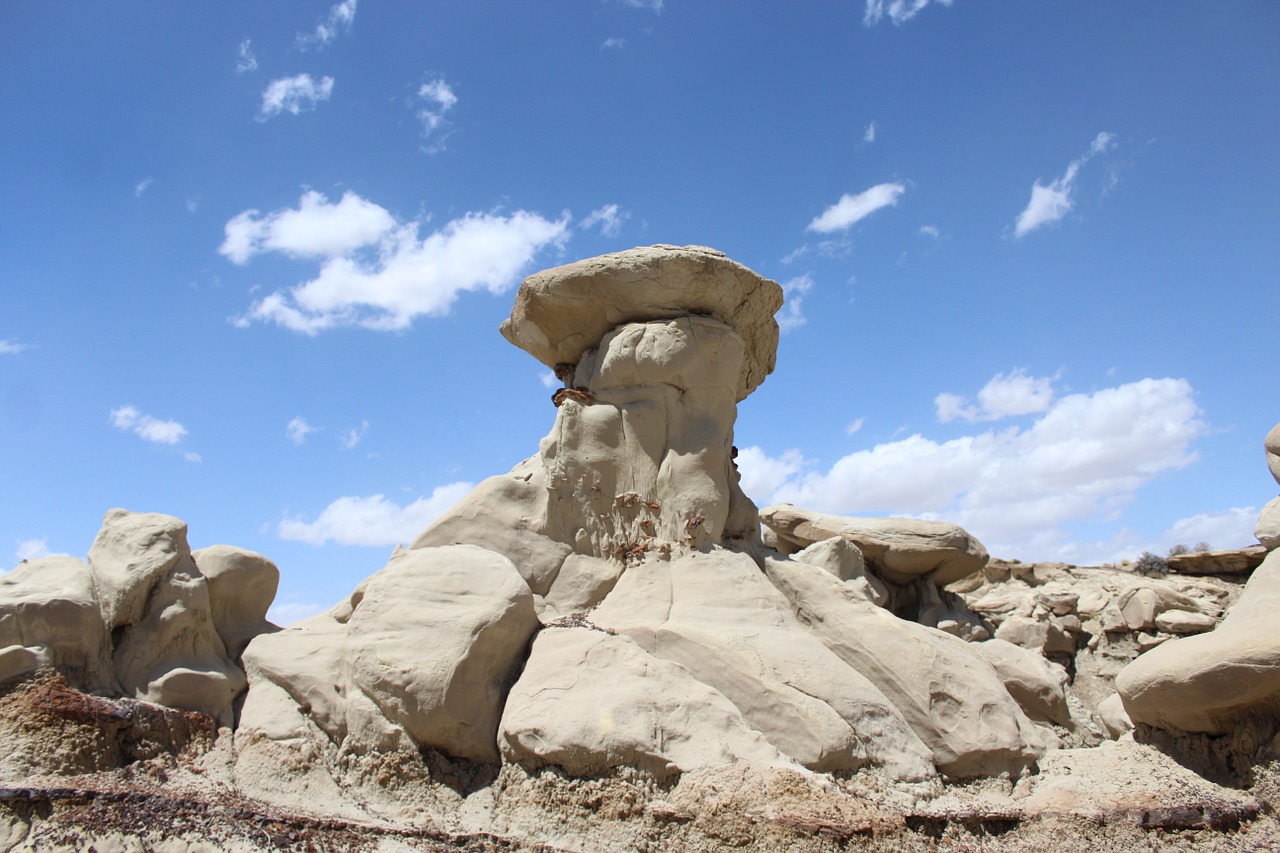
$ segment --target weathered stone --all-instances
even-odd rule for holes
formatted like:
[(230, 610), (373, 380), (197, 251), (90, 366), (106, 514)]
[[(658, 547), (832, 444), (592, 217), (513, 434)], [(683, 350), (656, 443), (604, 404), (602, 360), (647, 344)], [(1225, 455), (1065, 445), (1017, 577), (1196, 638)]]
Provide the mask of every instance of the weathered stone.
[(155, 586), (182, 558), (190, 556), (185, 522), (171, 516), (153, 513), (135, 513), (122, 509), (112, 509), (105, 514), (101, 528), (89, 551), (88, 560), (93, 572), (103, 619), (108, 629), (139, 621), (146, 602)]
[(889, 592), (884, 583), (867, 571), (861, 550), (853, 542), (841, 537), (834, 537), (811, 545), (793, 554), (792, 558), (824, 569), (849, 585), (870, 602), (883, 607), (889, 599)]
[(1280, 497), (1276, 497), (1264, 505), (1255, 528), (1255, 535), (1262, 547), (1268, 550), (1274, 550), (1280, 547)]
[(116, 688), (110, 661), (110, 643), (102, 619), (91, 572), (87, 564), (70, 557), (46, 557), (23, 563), (0, 578), (0, 647), (15, 649), (9, 652), (10, 675), (15, 676), (45, 663), (56, 667), (65, 674), (73, 685), (89, 690)]
[(1268, 467), (1276, 481), (1280, 484), (1280, 424), (1276, 424), (1268, 433), (1264, 440), (1264, 446)]
[(697, 315), (714, 318), (734, 329), (744, 341), (745, 353), (733, 391), (735, 401), (746, 398), (774, 368), (779, 329), (773, 315), (782, 305), (782, 288), (714, 250), (703, 247), (658, 245), (638, 248), (585, 260), (536, 273), (522, 282), (510, 318), (502, 323), (501, 332), (508, 340), (553, 369), (562, 364), (575, 365), (611, 331), (624, 324)]
[(1155, 627), (1161, 632), (1176, 634), (1196, 634), (1213, 630), (1218, 621), (1212, 617), (1203, 613), (1175, 609), (1171, 609), (1158, 614), (1155, 618)]
[(944, 522), (895, 518), (857, 518), (809, 512), (786, 503), (766, 508), (760, 511), (760, 519), (780, 536), (804, 547), (835, 536), (848, 539), (860, 548), (868, 565), (882, 578), (893, 583), (906, 584), (918, 577), (927, 577), (940, 587), (982, 570), (989, 557), (982, 544), (958, 526)]
[(1067, 671), (1060, 666), (1031, 651), (999, 639), (984, 641), (969, 646), (993, 667), (1010, 694), (1033, 720), (1069, 725), (1071, 721), (1071, 714), (1066, 697)]
[(268, 558), (254, 552), (225, 545), (216, 545), (193, 552), (192, 557), (208, 584), (208, 593), (213, 623), (231, 659), (238, 660), (248, 642), (259, 634), (277, 629), (266, 619), (266, 613), (274, 599), (278, 588), (279, 570)]
[(1265, 544), (1243, 548), (1201, 552), (1194, 552), (1167, 557), (1167, 562), (1170, 572), (1189, 575), (1247, 575), (1260, 565), (1268, 550)]
[(1126, 712), (1121, 698), (1118, 693), (1112, 693), (1103, 700), (1097, 707), (1097, 712), (1111, 738), (1119, 738), (1134, 728), (1133, 723)]

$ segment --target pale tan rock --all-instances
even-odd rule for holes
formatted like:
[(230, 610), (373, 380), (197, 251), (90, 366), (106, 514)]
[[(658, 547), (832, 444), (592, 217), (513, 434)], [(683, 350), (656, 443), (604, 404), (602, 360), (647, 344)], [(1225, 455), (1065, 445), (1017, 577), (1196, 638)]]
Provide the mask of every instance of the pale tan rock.
[(0, 684), (32, 673), (41, 667), (51, 665), (51, 650), (48, 646), (40, 645), (32, 646), (10, 645), (0, 648)]
[(1116, 739), (1133, 730), (1134, 726), (1125, 709), (1122, 699), (1118, 693), (1112, 693), (1097, 705), (1097, 713), (1111, 738)]
[(893, 583), (906, 584), (918, 577), (927, 577), (942, 586), (981, 571), (988, 561), (988, 555), (982, 544), (958, 526), (944, 522), (895, 518), (858, 518), (810, 512), (788, 504), (765, 507), (760, 512), (761, 521), (780, 536), (804, 547), (835, 536), (847, 538), (861, 549), (868, 566), (882, 578)]
[(1160, 631), (1172, 634), (1196, 634), (1213, 630), (1217, 623), (1216, 619), (1204, 613), (1174, 609), (1161, 612), (1155, 618), (1155, 627)]
[(305, 619), (279, 632), (257, 636), (247, 646), (242, 657), (249, 685), (240, 717), (237, 738), (250, 737), (250, 732), (274, 740), (306, 738), (312, 724), (335, 744), (340, 744), (347, 735), (347, 695), (350, 690), (349, 660), (346, 622), (354, 608), (340, 606), (331, 611)]
[(1079, 595), (1072, 592), (1041, 592), (1036, 595), (1036, 601), (1056, 616), (1065, 616), (1076, 611), (1079, 600)]
[[(803, 766), (820, 771), (853, 770), (867, 765), (880, 766), (897, 778), (918, 780), (934, 775), (930, 753), (892, 702), (867, 678), (849, 666), (797, 620), (787, 599), (761, 574), (757, 565), (746, 555), (718, 549), (630, 567), (591, 617), (594, 624), (629, 636), (652, 655), (679, 664), (733, 702), (747, 722), (780, 751)], [(893, 621), (901, 621), (866, 601), (823, 569), (796, 563)]]
[(579, 554), (570, 554), (565, 560), (545, 598), (545, 604), (552, 618), (589, 610), (599, 604), (616, 583), (624, 569), (622, 562)]
[[(462, 546), (404, 551), (362, 585), (363, 594), (348, 622), (347, 645), (352, 685), (372, 700), (370, 709), (405, 731), (418, 747), (432, 747), (455, 756), (480, 761), (497, 761), (496, 734), (504, 690), (522, 659), (528, 640), (537, 626), (532, 595), (510, 560), (476, 546)], [(348, 707), (348, 725), (355, 725)]]
[(1013, 616), (1001, 622), (996, 631), (995, 638), (1013, 645), (1041, 654), (1045, 652), (1049, 636), (1050, 626), (1046, 620), (1020, 616)]
[(1199, 552), (1192, 552), (1168, 557), (1167, 562), (1170, 572), (1191, 575), (1247, 575), (1260, 565), (1267, 552), (1268, 548), (1263, 544), (1244, 548)]
[(1276, 497), (1264, 505), (1255, 528), (1255, 535), (1263, 547), (1269, 551), (1280, 548), (1280, 497)]
[(1251, 714), (1280, 714), (1280, 634), (1275, 629), (1276, 614), (1280, 611), (1280, 552), (1273, 551), (1253, 574), (1236, 604), (1212, 632), (1172, 640), (1148, 651), (1119, 673), (1115, 686), (1132, 721), (1164, 729), (1220, 734), (1230, 732), (1239, 720)]
[(0, 647), (28, 648), (30, 653), (12, 652), (11, 666), (18, 667), (37, 658), (61, 670), (73, 685), (89, 690), (116, 688), (110, 660), (110, 641), (102, 620), (91, 571), (85, 563), (70, 557), (47, 557), (24, 562), (0, 578)]
[(1280, 424), (1276, 424), (1268, 433), (1264, 441), (1264, 446), (1268, 467), (1276, 481), (1280, 484)]
[(1041, 655), (997, 638), (973, 644), (969, 646), (993, 667), (1006, 688), (1028, 716), (1034, 720), (1068, 725), (1071, 721), (1071, 712), (1066, 698), (1067, 672), (1060, 665), (1050, 662)]
[(793, 559), (823, 568), (843, 581), (869, 601), (883, 608), (889, 599), (889, 591), (883, 582), (867, 571), (861, 550), (850, 541), (842, 537), (833, 537), (809, 546), (791, 555)]
[(279, 570), (268, 558), (254, 552), (226, 545), (215, 545), (192, 552), (192, 557), (208, 584), (208, 591), (213, 623), (231, 659), (238, 660), (248, 642), (260, 633), (277, 630), (275, 626), (266, 620), (266, 614), (274, 599), (278, 588)]
[(634, 767), (662, 777), (739, 762), (760, 766), (796, 766), (746, 723), (738, 709), (727, 697), (695, 678), (684, 666), (651, 656), (631, 639), (584, 628), (549, 628), (539, 632), (520, 677), (507, 698), (498, 737), (504, 758), (532, 767), (553, 764), (576, 776), (592, 776), (616, 767)]
[(187, 524), (175, 517), (154, 513), (135, 513), (119, 508), (108, 511), (88, 555), (88, 562), (92, 569), (104, 622), (109, 630), (138, 621), (152, 589), (182, 558), (191, 556), (187, 540)]
[(681, 247), (663, 245), (633, 249), (580, 261), (534, 274), (521, 283), (511, 315), (500, 327), (505, 338), (553, 369), (561, 364), (576, 365), (587, 351), (597, 347), (605, 335), (623, 324), (698, 315), (714, 318), (733, 328), (745, 342), (745, 355), (733, 387), (734, 401), (744, 399), (774, 368), (779, 329), (773, 315), (782, 305), (782, 288), (714, 250), (696, 246)]
[(917, 736), (929, 747), (939, 769), (949, 775), (961, 777), (1004, 774), (1021, 775), (1052, 742), (1033, 725), (1010, 695), (992, 668), (966, 643), (950, 635), (896, 617), (869, 602), (824, 571), (797, 561), (765, 558), (767, 578), (784, 594), (796, 613), (833, 652), (882, 691), (900, 711)]

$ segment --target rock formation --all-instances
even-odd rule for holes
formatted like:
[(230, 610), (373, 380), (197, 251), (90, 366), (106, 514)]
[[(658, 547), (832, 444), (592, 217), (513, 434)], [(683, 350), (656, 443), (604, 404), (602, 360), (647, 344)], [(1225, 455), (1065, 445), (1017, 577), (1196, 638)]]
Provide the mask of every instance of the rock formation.
[[(1099, 821), (1129, 815), (1109, 836), (1143, 844), (1146, 830), (1240, 827), (1245, 844), (1266, 846), (1280, 836), (1261, 796), (1201, 778), (1146, 742), (1154, 729), (1238, 734), (1240, 721), (1280, 716), (1277, 635), (1268, 622), (1280, 590), (1280, 558), (1272, 551), (1241, 593), (1233, 575), (1144, 577), (1129, 570), (994, 561), (965, 530), (942, 522), (837, 517), (783, 505), (759, 511), (740, 488), (733, 444), (737, 405), (773, 371), (781, 288), (711, 249), (654, 245), (566, 265), (527, 278), (501, 333), (557, 373), (554, 425), (530, 458), (485, 481), (330, 611), (281, 630), (265, 620), (278, 572), (263, 556), (222, 545), (191, 552), (184, 523), (167, 516), (109, 511), (87, 560), (37, 559), (0, 578), (0, 734), (15, 747), (0, 762), (0, 849), (44, 849), (54, 843), (128, 847), (128, 839), (76, 814), (83, 787), (48, 805), (58, 779), (76, 773), (126, 792), (135, 836), (169, 832), (192, 844), (231, 849), (346, 849), (377, 837), (384, 849), (764, 849), (825, 850), (867, 842), (894, 849), (1050, 821), (997, 838), (1000, 849), (1092, 849)], [(1247, 766), (1280, 756), (1269, 739), (1254, 744)]]

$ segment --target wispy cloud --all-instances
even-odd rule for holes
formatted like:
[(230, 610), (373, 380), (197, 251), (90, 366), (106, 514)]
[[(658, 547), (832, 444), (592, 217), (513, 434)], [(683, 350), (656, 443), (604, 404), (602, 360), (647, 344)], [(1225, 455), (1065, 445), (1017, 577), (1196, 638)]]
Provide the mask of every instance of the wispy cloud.
[(267, 620), (282, 627), (288, 627), (302, 620), (323, 612), (330, 608), (326, 605), (298, 602), (276, 602), (268, 610), (266, 616)]
[(400, 506), (379, 494), (363, 497), (350, 496), (339, 498), (328, 505), (314, 520), (308, 521), (301, 517), (286, 518), (279, 523), (278, 534), (282, 539), (304, 542), (319, 546), (331, 541), (341, 545), (378, 546), (392, 546), (410, 542), (446, 511), (472, 490), (473, 483), (457, 482), (435, 488), (429, 497), (421, 497), (406, 506)]
[(344, 449), (353, 449), (359, 444), (367, 433), (370, 425), (368, 420), (362, 420), (360, 424), (343, 431), (339, 434), (338, 438), (340, 446)]
[(823, 233), (829, 233), (847, 229), (878, 210), (885, 207), (894, 206), (905, 191), (905, 186), (899, 183), (881, 183), (857, 194), (845, 194), (808, 225), (807, 230)]
[(584, 231), (597, 226), (602, 236), (611, 237), (617, 237), (620, 233), (623, 223), (629, 218), (629, 214), (621, 210), (618, 204), (607, 204), (593, 211), (584, 218), (579, 225), (579, 229)]
[[(930, 0), (867, 0), (864, 18), (864, 26), (875, 26), (887, 15), (894, 24), (899, 26), (914, 17), (922, 10), (930, 4)], [(948, 6), (952, 5), (952, 0), (937, 0), (939, 5)]]
[(148, 177), (140, 181), (135, 185), (134, 192), (135, 198), (140, 198), (154, 182), (154, 178)]
[(286, 436), (289, 441), (296, 445), (301, 445), (311, 433), (318, 431), (318, 428), (311, 425), (307, 422), (305, 418), (298, 416), (290, 420), (286, 426), (285, 431)]
[(179, 422), (172, 420), (162, 420), (142, 413), (132, 405), (125, 405), (110, 411), (110, 425), (122, 430), (128, 431), (149, 442), (168, 445), (175, 445), (187, 434), (187, 430)]
[(919, 234), (932, 238), (936, 240), (940, 237), (940, 231), (936, 226), (930, 225), (922, 225), (919, 229)]
[(845, 431), (847, 436), (852, 436), (861, 430), (865, 423), (865, 418), (860, 417), (846, 426), (846, 430)]
[(805, 273), (783, 283), (784, 303), (782, 310), (777, 314), (777, 321), (781, 332), (787, 333), (799, 328), (805, 324), (807, 320), (803, 313), (803, 297), (812, 290), (814, 282), (809, 274)]
[(1189, 547), (1202, 543), (1208, 543), (1212, 548), (1223, 549), (1244, 547), (1258, 543), (1253, 531), (1261, 508), (1253, 506), (1247, 506), (1212, 512), (1202, 513), (1176, 521), (1162, 535), (1158, 550), (1163, 551), (1176, 544), (1182, 544)]
[(345, 0), (331, 7), (327, 15), (319, 21), (312, 33), (301, 34), (297, 36), (298, 47), (303, 50), (313, 47), (321, 50), (328, 45), (342, 32), (350, 32), (354, 21), (357, 7), (357, 0)]
[(427, 151), (433, 153), (443, 150), (443, 133), (447, 128), (446, 114), (457, 104), (458, 98), (449, 85), (441, 77), (422, 84), (417, 91), (416, 114), (422, 126), (422, 137), (429, 140), (435, 136), (434, 142), (426, 147)]
[(277, 79), (268, 84), (262, 95), (262, 103), (258, 118), (264, 121), (282, 112), (287, 112), (294, 115), (313, 109), (320, 102), (329, 100), (335, 83), (332, 77), (325, 76), (318, 81), (313, 79), (309, 73), (303, 73), (293, 77)]
[(18, 354), (26, 350), (31, 348), (31, 345), (14, 341), (6, 340), (0, 340), (0, 355), (14, 354)]
[(348, 325), (378, 330), (404, 330), (417, 316), (446, 316), (460, 292), (481, 290), (496, 294), (507, 291), (541, 249), (568, 240), (570, 214), (553, 221), (531, 212), (469, 213), (420, 238), (418, 222), (399, 223), (386, 210), (351, 193), (332, 206), (319, 194), (307, 193), (296, 210), (285, 210), (262, 216), (255, 210), (244, 211), (226, 224), (226, 239), (219, 251), (235, 263), (243, 263), (259, 252), (277, 251), (297, 257), (322, 259), (318, 277), (285, 291), (278, 291), (254, 303), (245, 315), (232, 320), (241, 327), (253, 322), (271, 322), (307, 334)]
[[(823, 471), (793, 451), (771, 457), (758, 447), (741, 451), (737, 462), (744, 476), (776, 481), (777, 470), (791, 471), (777, 488), (748, 494), (766, 503), (786, 501), (815, 510), (853, 515), (901, 515), (943, 519), (958, 523), (980, 538), (993, 553), (1028, 559), (1060, 559), (1075, 548), (1065, 525), (1081, 521), (1111, 519), (1133, 500), (1138, 490), (1163, 472), (1185, 466), (1196, 458), (1192, 443), (1208, 431), (1185, 379), (1146, 379), (1089, 393), (1055, 397), (1029, 427), (1009, 426), (938, 442), (916, 433), (846, 455)], [(769, 476), (750, 470), (757, 463), (765, 466)]]
[(1053, 383), (1059, 376), (1043, 377), (1028, 376), (1023, 369), (1016, 369), (1008, 375), (997, 374), (977, 393), (977, 405), (969, 404), (966, 397), (946, 392), (937, 395), (935, 402), (938, 420), (943, 423), (958, 419), (971, 422), (999, 420), (1008, 417), (1041, 413), (1049, 409), (1055, 397)]
[(616, 0), (622, 5), (632, 8), (650, 10), (657, 14), (661, 13), (664, 7), (664, 0)]
[(68, 556), (67, 554), (53, 551), (48, 547), (47, 537), (41, 537), (18, 541), (15, 556), (20, 562), (54, 556)]
[(626, 39), (623, 37), (612, 37), (605, 39), (601, 46), (602, 49), (621, 49), (625, 47), (626, 43)]
[(1074, 195), (1076, 180), (1080, 170), (1090, 159), (1114, 146), (1114, 134), (1102, 132), (1097, 135), (1086, 153), (1069, 164), (1064, 174), (1045, 186), (1038, 180), (1034, 182), (1028, 204), (1019, 216), (1015, 224), (1014, 236), (1019, 238), (1036, 229), (1058, 221), (1068, 214), (1074, 207)]
[(238, 50), (238, 56), (235, 69), (238, 74), (248, 73), (254, 71), (258, 68), (258, 62), (252, 50), (251, 40), (247, 38), (240, 43)]
[(877, 122), (873, 120), (873, 121), (869, 123), (864, 132), (863, 139), (864, 142), (869, 144), (875, 142), (877, 134)]

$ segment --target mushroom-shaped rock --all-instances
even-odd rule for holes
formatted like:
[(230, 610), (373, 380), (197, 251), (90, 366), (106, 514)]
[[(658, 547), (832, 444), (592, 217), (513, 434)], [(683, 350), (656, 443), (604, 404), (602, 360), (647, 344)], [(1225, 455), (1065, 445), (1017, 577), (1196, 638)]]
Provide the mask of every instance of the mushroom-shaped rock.
[(861, 518), (815, 513), (786, 503), (761, 509), (760, 520), (780, 537), (802, 548), (835, 536), (848, 539), (860, 548), (868, 565), (882, 578), (896, 584), (907, 584), (919, 577), (927, 577), (940, 587), (982, 570), (989, 558), (987, 551), (978, 540), (956, 525), (939, 521), (892, 518)]
[(774, 368), (779, 329), (773, 315), (782, 306), (782, 291), (777, 283), (764, 278), (717, 251), (705, 247), (658, 245), (604, 255), (536, 273), (523, 281), (510, 317), (500, 328), (505, 338), (553, 369), (578, 363), (586, 351), (596, 348), (607, 333), (624, 324), (699, 315), (717, 319), (735, 330), (746, 345), (735, 400), (745, 399)]
[(201, 573), (207, 579), (213, 622), (230, 658), (238, 660), (248, 642), (259, 634), (277, 629), (266, 620), (266, 613), (274, 599), (278, 587), (279, 571), (272, 561), (254, 552), (226, 545), (216, 545), (193, 552), (193, 557)]
[(1275, 629), (1275, 614), (1280, 608), (1280, 552), (1273, 551), (1253, 574), (1237, 602), (1214, 631), (1166, 642), (1140, 656), (1119, 673), (1114, 684), (1131, 719), (1157, 728), (1215, 734), (1229, 733), (1239, 721), (1253, 714), (1280, 714), (1280, 634)]

